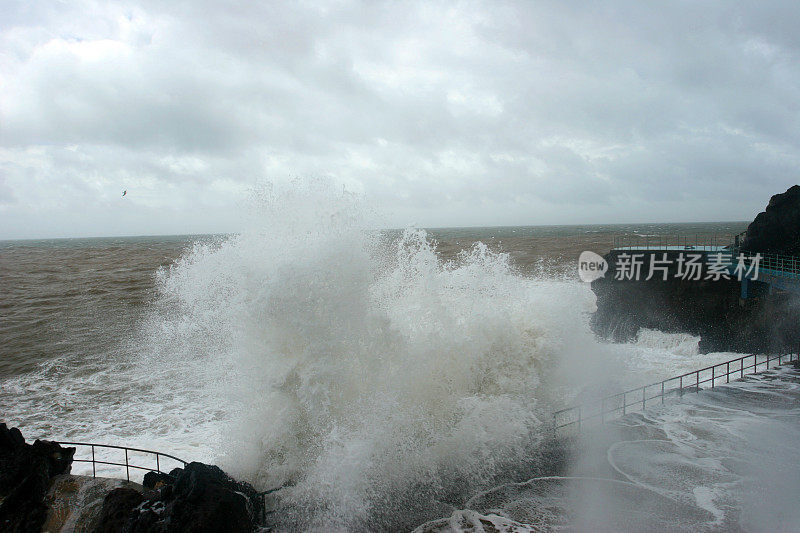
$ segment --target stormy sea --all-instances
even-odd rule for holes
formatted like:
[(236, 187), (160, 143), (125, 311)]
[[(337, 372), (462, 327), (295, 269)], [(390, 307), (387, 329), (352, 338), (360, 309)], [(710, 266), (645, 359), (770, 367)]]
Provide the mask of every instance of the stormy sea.
[[(576, 259), (583, 249), (605, 254), (615, 235), (733, 234), (745, 229), (746, 223), (610, 225), (377, 230), (375, 216), (355, 197), (305, 190), (265, 199), (239, 234), (10, 241), (0, 242), (0, 414), (30, 438), (118, 444), (161, 451), (184, 459), (211, 462), (262, 490), (281, 487), (273, 496), (278, 530), (543, 530), (568, 528), (617, 508), (614, 518), (594, 523), (597, 529), (626, 529), (619, 517), (646, 514), (657, 527), (678, 530), (758, 530), (771, 523), (756, 517), (786, 514), (785, 495), (797, 491), (799, 426), (797, 383), (791, 379), (757, 378), (617, 422), (614, 431), (581, 443), (578, 457), (545, 448), (549, 413), (599, 389), (615, 392), (734, 358), (732, 353), (698, 354), (698, 337), (643, 329), (633, 342), (616, 344), (597, 339), (589, 326), (595, 295), (577, 276)], [(772, 495), (766, 514), (753, 495)], [(91, 467), (76, 462), (73, 473)]]

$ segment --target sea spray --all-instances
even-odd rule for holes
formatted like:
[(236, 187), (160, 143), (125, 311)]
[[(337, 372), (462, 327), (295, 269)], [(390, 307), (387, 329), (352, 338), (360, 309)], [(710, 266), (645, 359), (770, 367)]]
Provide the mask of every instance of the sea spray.
[(424, 230), (407, 229), (395, 240), (367, 229), (357, 201), (346, 194), (310, 187), (302, 191), (270, 192), (265, 214), (256, 227), (221, 242), (199, 246), (162, 274), (160, 288), (162, 299), (154, 351), (202, 360), (219, 372), (206, 386), (215, 387), (223, 405), (235, 406), (222, 464), (234, 473), (266, 487), (286, 486), (279, 494), (285, 517), (296, 527), (389, 527), (374, 521), (408, 491), (453, 492), (447, 485), (458, 480), (464, 491), (487, 480), (503, 466), (521, 460), (538, 438), (546, 387), (542, 379), (577, 338), (594, 343), (585, 325), (584, 309), (560, 298), (559, 292), (515, 273), (506, 254), (493, 252), (480, 242), (450, 262), (442, 262)]
[[(523, 480), (539, 449), (537, 444), (552, 408), (604, 391), (615, 392), (731, 357), (726, 354), (695, 355), (692, 338), (651, 332), (630, 344), (601, 344), (590, 333), (587, 315), (595, 308), (592, 290), (574, 279), (574, 265), (519, 262), (520, 247), (540, 247), (538, 233), (515, 243), (484, 238), (496, 230), (457, 230), (467, 244), (446, 236), (440, 246), (429, 235), (451, 235), (453, 231), (374, 232), (381, 224), (360, 198), (333, 187), (311, 183), (259, 192), (247, 231), (229, 237), (201, 237), (153, 280), (158, 263), (169, 263), (189, 241), (185, 238), (135, 239), (66, 246), (73, 254), (44, 247), (34, 256), (59, 276), (69, 293), (47, 293), (56, 309), (68, 309), (66, 316), (98, 316), (78, 328), (62, 327), (52, 340), (44, 328), (36, 334), (38, 348), (52, 358), (22, 374), (4, 377), (0, 391), (0, 408), (7, 421), (35, 437), (126, 445), (163, 451), (185, 459), (215, 462), (264, 488), (287, 484), (278, 494), (283, 528), (409, 529), (429, 519), (447, 516), (476, 492), (502, 482)], [(97, 276), (75, 285), (76, 257)], [(6, 344), (12, 355), (33, 356), (12, 336)], [(15, 312), (37, 312), (38, 307), (11, 304)], [(119, 476), (125, 473), (101, 466), (101, 474)], [(89, 464), (79, 463), (74, 471), (91, 474)], [(602, 389), (593, 386), (609, 377), (616, 381)], [(75, 291), (96, 293), (100, 296), (74, 298)], [(508, 243), (511, 257), (496, 253)], [(36, 278), (20, 281), (34, 287)], [(144, 465), (153, 458), (135, 457)]]

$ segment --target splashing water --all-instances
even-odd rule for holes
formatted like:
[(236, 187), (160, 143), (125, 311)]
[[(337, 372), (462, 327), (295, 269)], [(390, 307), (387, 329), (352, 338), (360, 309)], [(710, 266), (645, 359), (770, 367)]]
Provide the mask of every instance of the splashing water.
[(380, 509), (406, 491), (436, 488), (455, 478), (477, 483), (524, 454), (532, 443), (547, 394), (543, 378), (570, 344), (592, 343), (582, 307), (564, 299), (565, 282), (539, 282), (516, 275), (505, 254), (494, 253), (480, 243), (444, 264), (423, 230), (407, 229), (397, 241), (366, 231), (355, 199), (326, 190), (273, 196), (260, 228), (212, 245), (198, 246), (162, 275), (160, 312), (152, 318), (153, 353), (203, 362), (215, 375), (205, 376), (224, 403), (234, 407), (235, 429), (227, 436), (224, 467), (264, 487), (287, 485), (280, 493), (285, 515), (292, 515), (304, 527), (356, 527), (370, 523)]
[(376, 225), (358, 198), (317, 182), (261, 191), (250, 228), (241, 234), (198, 244), (157, 276), (157, 291), (120, 351), (79, 354), (55, 358), (36, 371), (4, 380), (0, 393), (0, 409), (31, 436), (125, 444), (221, 464), (227, 471), (264, 489), (284, 485), (277, 495), (282, 529), (409, 529), (427, 520), (449, 515), (478, 490), (486, 490), (510, 471), (519, 476), (536, 457), (543, 422), (554, 403), (563, 404), (602, 376), (612, 376), (621, 384), (635, 385), (707, 362), (695, 356), (695, 339), (645, 331), (636, 344), (614, 345), (598, 342), (589, 330), (588, 316), (595, 304), (591, 290), (556, 271), (522, 275), (513, 268), (508, 256), (477, 242), (450, 261), (442, 261), (426, 232), (410, 228), (400, 234), (368, 230)]

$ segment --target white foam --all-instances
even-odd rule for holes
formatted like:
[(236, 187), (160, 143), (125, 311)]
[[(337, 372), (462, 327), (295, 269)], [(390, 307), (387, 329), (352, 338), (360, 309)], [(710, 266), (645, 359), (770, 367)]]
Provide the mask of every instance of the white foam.
[[(153, 318), (150, 365), (166, 362), (167, 368), (188, 362), (211, 369), (212, 375), (202, 378), (205, 390), (214, 389), (221, 405), (237, 406), (228, 412), (224, 467), (263, 486), (290, 484), (282, 493), (282, 503), (298, 509), (321, 509), (311, 526), (344, 527), (365, 519), (389, 496), (421, 484), (434, 487), (450, 479), (480, 480), (523, 456), (540, 420), (548, 367), (556, 367), (564, 353), (597, 345), (589, 331), (584, 308), (591, 304), (591, 294), (577, 284), (523, 278), (513, 271), (506, 255), (493, 253), (480, 243), (448, 265), (441, 262), (423, 230), (406, 230), (398, 243), (387, 243), (363, 230), (358, 209), (344, 201), (329, 203), (330, 191), (308, 191), (301, 197), (281, 197), (265, 225), (214, 246), (199, 246), (162, 276), (162, 311)], [(303, 207), (309, 203), (318, 207), (312, 213)]]
[[(490, 523), (482, 521), (485, 516), (497, 517), (497, 523), (519, 525), (527, 530), (630, 531), (703, 531), (710, 530), (794, 531), (800, 517), (795, 501), (800, 482), (799, 424), (800, 412), (797, 406), (800, 377), (796, 372), (783, 368), (668, 401), (666, 405), (650, 408), (646, 414), (634, 414), (583, 434), (575, 448), (576, 460), (570, 465), (571, 476), (538, 477), (522, 483), (508, 483), (476, 494), (448, 518), (425, 523), (417, 531), (469, 531)], [(605, 469), (600, 458), (608, 460)]]
[(541, 528), (522, 523), (494, 514), (482, 514), (469, 510), (457, 510), (450, 517), (429, 522), (422, 525), (413, 530), (413, 533), (521, 533), (541, 531)]
[(114, 443), (164, 451), (189, 460), (218, 461), (232, 473), (264, 488), (289, 483), (280, 494), (281, 511), (299, 527), (363, 527), (402, 523), (392, 516), (369, 522), (395, 510), (400, 495), (418, 493), (423, 503), (456, 486), (466, 494), (504, 467), (522, 460), (538, 438), (540, 420), (554, 404), (570, 401), (586, 385), (606, 376), (635, 385), (708, 361), (691, 350), (692, 339), (645, 332), (636, 344), (616, 345), (598, 342), (589, 329), (588, 314), (595, 306), (589, 286), (562, 278), (520, 276), (506, 257), (478, 244), (451, 263), (442, 263), (424, 231), (409, 229), (394, 243), (377, 234), (358, 199), (320, 183), (261, 194), (265, 200), (249, 230), (215, 243), (200, 244), (160, 275), (157, 293), (140, 328), (118, 352), (52, 360), (38, 371), (3, 381), (0, 404), (8, 422), (22, 427), (26, 436)]

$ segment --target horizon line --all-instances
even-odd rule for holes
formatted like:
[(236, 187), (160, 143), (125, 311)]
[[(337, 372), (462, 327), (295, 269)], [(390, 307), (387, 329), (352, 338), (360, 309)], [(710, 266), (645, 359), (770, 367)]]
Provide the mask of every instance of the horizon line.
[[(385, 228), (378, 228), (371, 231), (401, 231), (407, 228), (416, 228), (433, 231), (442, 230), (509, 228), (565, 227), (613, 226), (654, 225), (680, 225), (703, 224), (745, 223), (749, 225), (751, 221), (741, 220), (724, 220), (720, 221), (656, 222), (630, 222), (596, 223), (558, 224), (499, 225), (493, 226), (480, 225), (468, 226), (424, 226), (412, 224), (403, 227)], [(191, 237), (236, 235), (242, 233), (241, 231), (224, 232), (174, 233), (135, 234), (113, 235), (90, 235), (80, 236), (0, 238), (0, 242), (35, 241), (74, 240), (89, 239), (109, 239), (118, 238), (122, 239), (168, 237)]]

